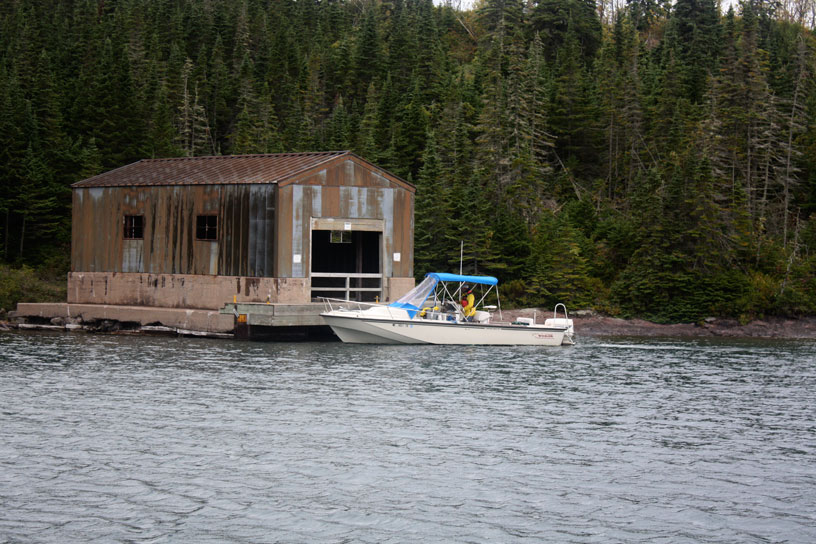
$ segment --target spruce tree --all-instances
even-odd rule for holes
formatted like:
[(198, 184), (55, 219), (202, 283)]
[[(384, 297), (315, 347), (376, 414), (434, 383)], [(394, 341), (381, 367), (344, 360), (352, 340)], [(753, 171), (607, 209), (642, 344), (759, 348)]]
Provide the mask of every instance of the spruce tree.
[(676, 39), (674, 46), (678, 54), (678, 62), (683, 85), (686, 95), (692, 103), (700, 103), (703, 99), (706, 88), (706, 80), (714, 70), (718, 58), (720, 46), (720, 29), (717, 5), (714, 0), (677, 0), (672, 11), (669, 23), (673, 28)]
[(430, 132), (427, 136), (425, 149), (423, 153), (422, 164), (416, 182), (417, 190), (415, 200), (415, 233), (414, 266), (416, 274), (420, 277), (428, 272), (449, 270), (443, 249), (446, 242), (445, 235), (449, 228), (450, 194), (442, 182), (442, 167), (434, 134)]

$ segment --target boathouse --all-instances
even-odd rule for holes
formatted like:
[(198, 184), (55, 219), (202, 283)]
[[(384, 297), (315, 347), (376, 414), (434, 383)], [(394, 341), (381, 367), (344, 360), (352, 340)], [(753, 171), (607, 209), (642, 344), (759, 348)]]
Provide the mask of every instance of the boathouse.
[(157, 159), (146, 159), (73, 184), (72, 250), (67, 303), (214, 309), (223, 308), (226, 303), (308, 304), (321, 296), (362, 300), (392, 300), (413, 287), (413, 220), (415, 187), (349, 151)]

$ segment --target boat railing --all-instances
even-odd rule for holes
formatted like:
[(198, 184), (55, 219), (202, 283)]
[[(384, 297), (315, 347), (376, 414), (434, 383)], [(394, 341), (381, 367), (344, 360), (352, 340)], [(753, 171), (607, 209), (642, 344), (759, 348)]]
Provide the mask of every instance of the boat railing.
[[(326, 312), (338, 311), (353, 312), (362, 312), (375, 307), (385, 309), (388, 315), (392, 319), (406, 319), (406, 310), (401, 308), (395, 312), (393, 306), (387, 303), (371, 302), (366, 302), (326, 297), (318, 297), (323, 302)], [(451, 317), (456, 322), (463, 321), (464, 317), (460, 309), (449, 310), (433, 309), (433, 307), (424, 307), (414, 311), (410, 316), (418, 319), (440, 321), (449, 321)]]
[(557, 303), (554, 309), (554, 313), (553, 317), (554, 319), (558, 317), (557, 312), (558, 314), (558, 309), (559, 307), (563, 308), (564, 315), (564, 319), (568, 319), (567, 310), (565, 304), (561, 303)]
[(340, 311), (361, 312), (374, 307), (385, 308), (391, 318), (397, 317), (392, 313), (391, 308), (388, 304), (376, 302), (368, 302), (356, 301), (345, 299), (341, 299), (326, 297), (319, 297), (322, 301), (327, 312), (338, 310)]
[(318, 297), (323, 303), (327, 311), (341, 310), (360, 311), (367, 309), (374, 306), (382, 306), (378, 303), (363, 302), (345, 299), (326, 297)]

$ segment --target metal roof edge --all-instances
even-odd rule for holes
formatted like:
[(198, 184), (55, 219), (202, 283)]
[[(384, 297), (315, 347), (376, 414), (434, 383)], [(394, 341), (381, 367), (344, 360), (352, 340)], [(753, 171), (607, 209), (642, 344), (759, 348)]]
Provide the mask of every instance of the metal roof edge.
[(316, 170), (327, 167), (332, 162), (350, 158), (361, 165), (384, 174), (384, 177), (393, 183), (400, 185), (405, 189), (413, 193), (416, 193), (416, 186), (369, 161), (348, 150), (336, 152), (337, 154), (319, 163), (308, 168), (291, 174), (283, 178), (276, 180), (278, 185), (282, 187), (289, 185), (297, 178)]
[(303, 169), (294, 172), (284, 177), (274, 180), (273, 182), (278, 184), (278, 186), (284, 186), (290, 184), (293, 179), (316, 170), (323, 168), (330, 163), (341, 158), (348, 156), (351, 152), (347, 150), (338, 151), (321, 152), (329, 155), (326, 159)]
[[(141, 183), (128, 184), (105, 182), (104, 179), (121, 170), (133, 168), (137, 165), (147, 163), (174, 162), (195, 162), (237, 160), (244, 158), (283, 157), (294, 157), (301, 156), (314, 158), (316, 162), (279, 178), (270, 178), (264, 182), (281, 186), (289, 185), (297, 179), (316, 171), (324, 169), (333, 162), (351, 160), (368, 170), (376, 172), (389, 181), (413, 193), (417, 192), (415, 185), (363, 158), (349, 150), (279, 153), (244, 154), (240, 155), (220, 155), (193, 157), (180, 157), (146, 158), (115, 168), (76, 182), (69, 186), (73, 189), (104, 187), (139, 186), (145, 185), (158, 186), (172, 186), (180, 184), (175, 182), (145, 184)], [(208, 185), (234, 185), (243, 183), (234, 182), (218, 182), (200, 183)]]
[(415, 193), (416, 191), (416, 185), (400, 177), (362, 157), (350, 151), (349, 150), (348, 155), (370, 167), (386, 174), (386, 177), (392, 181), (405, 186), (405, 188)]
[(101, 176), (104, 176), (116, 171), (131, 167), (142, 162), (147, 161), (153, 159), (140, 159), (140, 160), (120, 166), (111, 170), (106, 171), (73, 183), (69, 186), (72, 188), (81, 188), (87, 185), (90, 185), (90, 181)]
[[(130, 186), (126, 184), (104, 184), (96, 185), (91, 181), (103, 176), (107, 176), (122, 169), (129, 168), (141, 163), (172, 162), (198, 162), (214, 160), (232, 160), (245, 158), (312, 156), (316, 157), (325, 156), (325, 158), (316, 164), (307, 167), (281, 179), (285, 180), (301, 174), (306, 171), (349, 153), (348, 151), (314, 151), (310, 152), (268, 153), (229, 155), (216, 155), (189, 157), (170, 157), (142, 159), (95, 175), (71, 184), (70, 188), (105, 187), (113, 187)], [(247, 182), (212, 182), (205, 185), (240, 185)], [(180, 184), (175, 182), (151, 183), (150, 186), (174, 186)], [(275, 185), (280, 179), (271, 179), (266, 182)], [(144, 186), (149, 184), (133, 184), (133, 186)]]

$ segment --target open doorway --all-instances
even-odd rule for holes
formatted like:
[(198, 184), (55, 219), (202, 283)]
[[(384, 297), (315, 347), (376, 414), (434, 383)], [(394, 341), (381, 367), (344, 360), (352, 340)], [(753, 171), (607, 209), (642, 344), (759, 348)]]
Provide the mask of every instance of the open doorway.
[(338, 298), (366, 302), (372, 302), (382, 297), (382, 261), (381, 256), (382, 232), (374, 231), (329, 230), (312, 230), (311, 279), (312, 299), (323, 297)]

